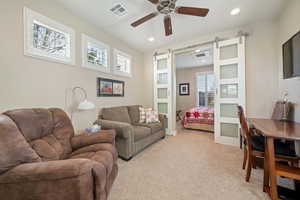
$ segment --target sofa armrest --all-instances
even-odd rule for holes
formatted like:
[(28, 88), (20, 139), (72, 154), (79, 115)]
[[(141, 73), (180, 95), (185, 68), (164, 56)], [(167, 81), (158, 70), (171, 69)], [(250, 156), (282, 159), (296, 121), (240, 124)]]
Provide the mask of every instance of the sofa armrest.
[(103, 130), (96, 133), (85, 133), (81, 135), (74, 136), (71, 140), (71, 143), (73, 151), (83, 147), (95, 144), (102, 143), (109, 143), (115, 145), (115, 140), (116, 134), (114, 130)]
[(95, 165), (95, 161), (93, 161), (86, 159), (68, 159), (70, 160), (49, 161), (45, 162), (33, 163), (23, 164), (16, 167), (8, 171), (0, 176), (0, 184), (8, 184), (28, 182), (49, 181), (71, 178), (80, 176), (91, 172)]
[(159, 119), (162, 124), (163, 128), (166, 129), (167, 127), (168, 120), (166, 115), (162, 114), (159, 114)]
[(127, 123), (114, 121), (98, 119), (94, 124), (98, 124), (99, 125), (104, 129), (115, 129), (117, 137), (120, 137), (126, 139), (133, 138), (133, 129), (132, 125)]

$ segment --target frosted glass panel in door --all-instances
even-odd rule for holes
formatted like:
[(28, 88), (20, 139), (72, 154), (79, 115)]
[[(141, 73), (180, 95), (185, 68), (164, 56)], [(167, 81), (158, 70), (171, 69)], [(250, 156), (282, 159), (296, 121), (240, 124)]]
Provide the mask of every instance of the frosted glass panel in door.
[(167, 69), (167, 59), (161, 59), (157, 61), (157, 69), (160, 70)]
[(223, 98), (238, 98), (238, 84), (224, 84), (222, 85), (221, 86), (221, 92), (220, 97)]
[(168, 73), (158, 73), (157, 78), (157, 84), (168, 84)]
[(168, 96), (168, 89), (166, 88), (158, 88), (158, 89), (157, 93), (158, 91), (157, 95), (159, 99), (166, 99)]
[(231, 137), (235, 138), (239, 136), (239, 125), (237, 124), (225, 123), (221, 123), (221, 136)]
[(168, 104), (166, 103), (158, 103), (158, 111), (159, 113), (168, 114)]
[(237, 58), (238, 56), (238, 45), (236, 44), (232, 45), (231, 45), (220, 47), (220, 60), (224, 60), (228, 59)]
[(221, 68), (220, 71), (220, 79), (233, 79), (238, 77), (238, 64), (232, 64), (230, 65), (224, 65), (219, 68)]
[(220, 107), (221, 117), (230, 118), (235, 118), (239, 117), (237, 115), (238, 112), (237, 108), (237, 104), (221, 104)]

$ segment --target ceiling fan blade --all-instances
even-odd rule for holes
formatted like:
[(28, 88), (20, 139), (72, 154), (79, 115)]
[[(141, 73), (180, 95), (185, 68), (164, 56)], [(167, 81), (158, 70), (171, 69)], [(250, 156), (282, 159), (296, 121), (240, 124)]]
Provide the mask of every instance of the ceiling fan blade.
[(159, 0), (147, 0), (154, 4), (158, 4)]
[(198, 16), (203, 17), (207, 16), (207, 15), (209, 11), (209, 9), (203, 8), (187, 7), (177, 7), (176, 9), (176, 13), (181, 14), (187, 15)]
[(131, 24), (131, 26), (136, 27), (153, 18), (157, 16), (158, 14), (159, 13), (156, 12), (152, 13), (138, 20)]
[(165, 32), (166, 36), (172, 35), (172, 25), (171, 18), (168, 14), (166, 17), (165, 15), (164, 22)]

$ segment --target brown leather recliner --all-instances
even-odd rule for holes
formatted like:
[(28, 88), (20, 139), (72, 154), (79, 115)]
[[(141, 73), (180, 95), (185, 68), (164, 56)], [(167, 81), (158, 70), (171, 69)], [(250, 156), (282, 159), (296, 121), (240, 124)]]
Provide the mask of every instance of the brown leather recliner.
[(117, 161), (117, 152), (115, 148), (115, 132), (85, 134), (74, 137), (74, 131), (70, 120), (64, 111), (60, 109), (22, 109), (18, 110), (9, 111), (0, 115), (0, 199), (7, 200), (106, 200), (118, 172)]

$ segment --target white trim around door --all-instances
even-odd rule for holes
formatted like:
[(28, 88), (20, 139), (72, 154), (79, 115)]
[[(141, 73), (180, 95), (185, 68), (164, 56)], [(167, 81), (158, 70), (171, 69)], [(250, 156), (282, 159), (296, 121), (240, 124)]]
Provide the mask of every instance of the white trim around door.
[[(167, 116), (168, 120), (167, 130), (167, 135), (176, 135), (176, 125), (174, 125), (174, 114), (175, 116), (173, 97), (174, 91), (173, 87), (174, 83), (173, 64), (173, 57), (171, 52), (170, 52), (163, 54), (154, 56), (154, 107), (160, 114), (164, 114)], [(175, 130), (174, 132), (174, 128), (175, 126)]]
[(219, 42), (214, 44), (214, 69), (216, 78), (215, 113), (215, 142), (218, 143), (236, 146), (238, 146), (240, 142), (240, 126), (237, 113), (237, 105), (242, 105), (245, 109), (246, 102), (245, 95), (246, 91), (245, 84), (245, 36)]

